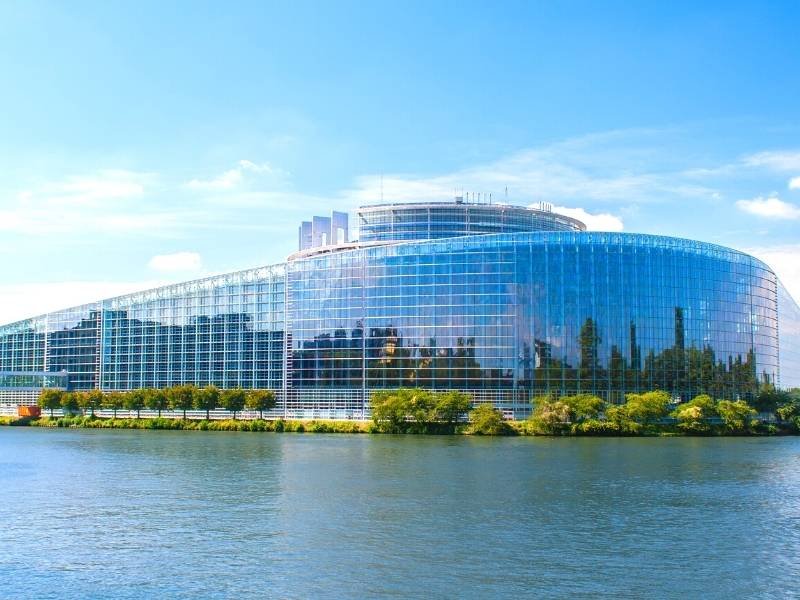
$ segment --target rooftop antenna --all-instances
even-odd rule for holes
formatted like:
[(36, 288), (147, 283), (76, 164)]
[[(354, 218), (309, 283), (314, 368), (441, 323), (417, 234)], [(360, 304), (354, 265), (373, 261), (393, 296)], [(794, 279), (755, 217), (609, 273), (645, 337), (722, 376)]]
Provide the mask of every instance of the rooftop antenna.
[(381, 198), (381, 202), (382, 204), (384, 200), (383, 185), (383, 173), (381, 173), (380, 180), (380, 190)]
[(507, 201), (508, 195), (508, 186), (505, 186), (505, 198)]

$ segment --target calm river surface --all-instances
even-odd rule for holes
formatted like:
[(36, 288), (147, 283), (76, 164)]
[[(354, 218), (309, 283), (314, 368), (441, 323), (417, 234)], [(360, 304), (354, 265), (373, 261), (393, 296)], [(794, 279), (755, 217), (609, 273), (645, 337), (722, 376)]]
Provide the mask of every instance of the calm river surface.
[(1, 427), (0, 440), (0, 598), (213, 598), (511, 597), (796, 597), (800, 588), (800, 438), (746, 439), (478, 439), (443, 437), (144, 431), (58, 430)]

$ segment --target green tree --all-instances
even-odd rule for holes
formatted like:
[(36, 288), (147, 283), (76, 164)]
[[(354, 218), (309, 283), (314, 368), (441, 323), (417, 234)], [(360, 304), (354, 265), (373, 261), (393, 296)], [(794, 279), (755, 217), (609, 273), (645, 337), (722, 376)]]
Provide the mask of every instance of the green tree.
[(741, 433), (747, 431), (752, 424), (757, 412), (742, 400), (736, 401), (720, 400), (717, 404), (717, 410), (727, 431), (734, 433)]
[(435, 404), (434, 409), (436, 420), (448, 424), (452, 429), (461, 417), (469, 411), (472, 404), (472, 398), (468, 394), (457, 391), (440, 392), (435, 397)]
[(501, 412), (490, 403), (482, 403), (470, 411), (469, 415), (471, 424), (469, 430), (470, 433), (477, 435), (487, 435), (491, 436), (504, 435), (509, 432), (509, 427), (503, 418)]
[(150, 410), (157, 411), (158, 417), (161, 418), (161, 412), (169, 407), (169, 404), (166, 392), (162, 389), (151, 389), (153, 388), (145, 390), (145, 406)]
[(562, 396), (559, 400), (565, 404), (570, 408), (570, 421), (577, 422), (581, 422), (588, 419), (596, 419), (605, 407), (605, 402), (599, 397), (589, 394), (580, 394), (571, 396)]
[(42, 391), (37, 401), (37, 404), (40, 408), (49, 410), (51, 418), (53, 417), (53, 410), (62, 407), (62, 399), (65, 393), (62, 389), (46, 388), (42, 390)]
[(136, 418), (139, 419), (141, 410), (145, 404), (145, 397), (146, 395), (143, 389), (134, 389), (124, 394), (124, 405), (127, 410), (136, 411)]
[(224, 408), (233, 413), (233, 419), (235, 420), (238, 412), (244, 408), (246, 399), (246, 392), (240, 388), (232, 388), (221, 391), (221, 403)]
[(406, 430), (410, 409), (411, 390), (404, 388), (393, 390), (381, 390), (373, 392), (370, 398), (370, 408), (373, 420), (379, 430), (388, 433), (400, 433)]
[(717, 415), (717, 407), (715, 402), (709, 395), (701, 394), (690, 401), (679, 405), (671, 414), (678, 422), (678, 427), (686, 431), (698, 433), (706, 432), (710, 430), (708, 419)]
[(102, 391), (96, 389), (81, 393), (79, 400), (81, 403), (81, 408), (85, 411), (87, 408), (90, 412), (90, 416), (94, 418), (95, 410), (103, 406), (104, 394)]
[(791, 402), (793, 399), (792, 395), (789, 391), (776, 389), (775, 387), (769, 384), (765, 384), (760, 389), (752, 406), (759, 412), (770, 412), (775, 413), (779, 407)]
[(641, 429), (641, 425), (629, 417), (626, 409), (626, 405), (609, 405), (605, 411), (605, 417), (607, 422), (611, 424), (612, 430), (622, 434), (634, 434), (639, 433)]
[(564, 402), (559, 400), (554, 400), (548, 396), (540, 396), (533, 399), (534, 409), (529, 421), (535, 433), (550, 435), (563, 433), (569, 426), (571, 422), (572, 412), (570, 406)]
[(79, 407), (78, 398), (75, 392), (67, 392), (62, 395), (61, 400), (61, 406), (63, 410), (65, 415), (72, 414), (77, 411)]
[(166, 390), (170, 408), (183, 411), (183, 419), (186, 420), (186, 411), (192, 408), (194, 404), (194, 395), (198, 389), (192, 385), (181, 385), (179, 386), (174, 386)]
[(406, 388), (405, 398), (408, 408), (408, 412), (411, 417), (410, 429), (414, 432), (419, 433), (424, 433), (429, 431), (431, 423), (436, 421), (436, 396), (433, 391), (413, 388)]
[(790, 421), (794, 418), (800, 416), (800, 400), (791, 399), (792, 400), (779, 406), (776, 411), (777, 416), (782, 420), (786, 421)]
[(630, 394), (626, 395), (625, 413), (628, 418), (642, 424), (647, 424), (667, 416), (670, 402), (670, 397), (668, 393), (664, 391), (653, 391), (640, 394)]
[(75, 391), (74, 394), (77, 405), (81, 411), (84, 416), (89, 408), (89, 403), (88, 392), (84, 391)]
[(206, 414), (206, 420), (210, 420), (210, 411), (217, 408), (220, 402), (220, 391), (215, 385), (210, 385), (197, 390), (193, 397), (194, 407), (199, 410), (205, 410)]
[(104, 395), (104, 403), (105, 407), (113, 411), (113, 418), (117, 418), (117, 411), (124, 406), (125, 395), (122, 393), (117, 391), (113, 391)]
[(274, 408), (277, 404), (275, 391), (270, 390), (254, 389), (248, 391), (246, 394), (245, 405), (248, 410), (255, 410), (259, 411), (259, 418), (263, 419), (263, 412)]
[(370, 399), (370, 408), (373, 420), (380, 430), (387, 433), (414, 432), (421, 433), (441, 428), (441, 424), (446, 424), (451, 430), (461, 415), (469, 410), (471, 399), (468, 395), (461, 392), (437, 392), (416, 388), (399, 388), (391, 390), (380, 390), (373, 393)]

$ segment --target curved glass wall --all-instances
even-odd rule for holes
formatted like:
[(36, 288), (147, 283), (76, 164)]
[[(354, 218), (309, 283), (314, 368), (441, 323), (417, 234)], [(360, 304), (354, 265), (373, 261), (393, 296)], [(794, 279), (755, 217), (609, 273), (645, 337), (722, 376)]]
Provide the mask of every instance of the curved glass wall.
[(527, 405), (530, 393), (592, 392), (616, 402), (625, 391), (663, 389), (686, 398), (704, 390), (717, 396), (751, 397), (760, 382), (778, 381), (776, 277), (764, 264), (749, 256), (712, 245), (671, 238), (631, 234), (563, 233), (529, 233), (459, 238), (441, 241), (370, 248), (289, 263), (287, 327), (292, 331), (291, 387), (296, 390), (372, 389), (405, 386), (474, 390), (478, 396)]
[(531, 394), (590, 392), (618, 402), (625, 392), (660, 389), (685, 398), (704, 391), (719, 397), (750, 398), (762, 382), (800, 387), (800, 310), (767, 266), (750, 256), (710, 244), (648, 235), (574, 232), (526, 232), (385, 245), (331, 253), (101, 301), (0, 327), (0, 370), (15, 372), (66, 372), (64, 384), (68, 389), (126, 390), (188, 383), (223, 387), (269, 388), (279, 392), (280, 410), (295, 416), (356, 416), (364, 409), (371, 390), (404, 386), (469, 390), (477, 398), (525, 413)]
[(780, 386), (786, 388), (800, 388), (800, 308), (782, 284), (778, 281), (778, 312), (779, 318), (778, 322), (779, 340), (780, 377)]
[(384, 205), (363, 207), (358, 210), (359, 242), (419, 240), (445, 238), (469, 235), (541, 231), (585, 231), (585, 225), (574, 219), (546, 211), (514, 206), (459, 203), (458, 202), (419, 204), (415, 203)]

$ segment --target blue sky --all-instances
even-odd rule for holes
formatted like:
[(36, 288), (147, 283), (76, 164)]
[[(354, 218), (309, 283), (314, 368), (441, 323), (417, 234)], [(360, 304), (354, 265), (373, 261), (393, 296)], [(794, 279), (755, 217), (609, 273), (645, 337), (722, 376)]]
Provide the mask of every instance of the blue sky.
[(219, 2), (28, 2), (0, 4), (0, 247), (3, 277), (0, 287), (0, 322), (158, 284), (280, 261), (296, 247), (296, 224), (313, 214), (379, 200), (381, 175), (385, 200), (447, 199), (455, 188), (501, 196), (506, 186), (512, 203), (549, 202), (585, 219), (592, 228), (665, 234), (708, 240), (752, 252), (770, 263), (800, 299), (800, 3), (750, 3), (504, 2), (321, 2), (317, 3)]

